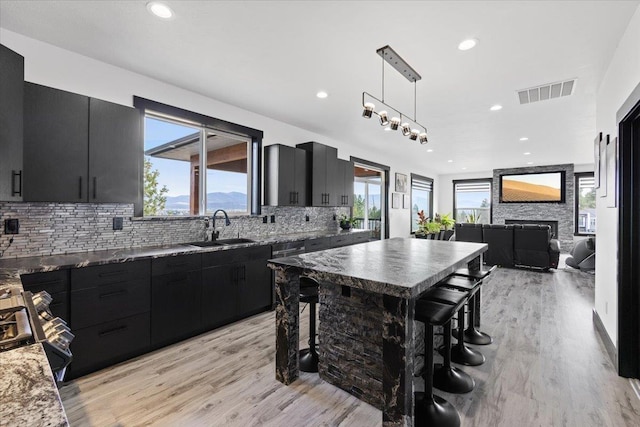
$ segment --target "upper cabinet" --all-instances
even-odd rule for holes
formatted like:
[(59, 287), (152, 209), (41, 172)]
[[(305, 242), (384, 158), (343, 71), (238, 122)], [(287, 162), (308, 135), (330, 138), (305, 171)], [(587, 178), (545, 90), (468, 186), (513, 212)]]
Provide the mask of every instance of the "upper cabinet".
[(276, 206), (307, 206), (307, 151), (301, 149), (278, 144), (265, 147), (264, 152), (264, 163), (265, 189), (264, 193), (265, 201), (265, 205)]
[(0, 201), (22, 201), (22, 183), (23, 155), (22, 151), (23, 141), (23, 91), (24, 69), (24, 57), (0, 44), (0, 186)]
[(308, 142), (306, 143), (298, 144), (297, 147), (308, 151), (309, 158), (307, 162), (308, 168), (308, 177), (310, 180), (307, 187), (310, 191), (310, 206), (339, 206), (340, 197), (338, 193), (343, 189), (338, 190), (337, 167), (338, 169), (337, 149), (315, 142)]
[(337, 178), (336, 189), (338, 192), (337, 206), (353, 206), (354, 192), (354, 166), (353, 162), (340, 159), (336, 160), (338, 165), (336, 178)]
[(141, 173), (143, 153), (142, 138), (142, 118), (138, 110), (128, 107), (32, 83), (24, 83), (24, 201), (52, 202), (136, 203), (136, 211), (141, 209)]

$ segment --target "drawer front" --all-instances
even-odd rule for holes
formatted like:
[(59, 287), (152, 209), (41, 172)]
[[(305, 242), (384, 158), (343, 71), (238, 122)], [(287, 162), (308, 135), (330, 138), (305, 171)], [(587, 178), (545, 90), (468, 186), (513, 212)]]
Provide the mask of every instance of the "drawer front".
[(75, 338), (71, 345), (71, 349), (73, 356), (73, 361), (71, 365), (72, 376), (76, 377), (126, 359), (148, 350), (150, 343), (150, 313), (142, 314), (82, 329), (74, 329)]
[(223, 265), (237, 263), (241, 263), (258, 259), (267, 259), (271, 258), (271, 245), (264, 245), (262, 246), (254, 246), (250, 247), (216, 251), (203, 254), (203, 268), (213, 267)]
[(332, 247), (331, 238), (321, 238), (317, 239), (309, 239), (305, 241), (305, 252), (311, 252), (328, 249)]
[(71, 315), (74, 328), (83, 328), (149, 311), (150, 307), (150, 277), (116, 284), (104, 285), (71, 293)]
[(59, 317), (68, 322), (69, 322), (70, 318), (69, 313), (69, 292), (59, 292), (61, 293), (51, 294), (53, 299), (48, 308), (55, 317)]
[(339, 247), (346, 246), (352, 244), (353, 240), (353, 236), (349, 234), (350, 235), (340, 235), (332, 237), (332, 247)]
[(172, 256), (154, 259), (152, 261), (152, 276), (155, 276), (173, 273), (197, 270), (201, 269), (202, 254), (192, 254), (190, 255), (186, 255)]
[(55, 271), (22, 275), (21, 278), (24, 290), (33, 292), (34, 293), (44, 290), (53, 295), (53, 294), (61, 292), (67, 292), (69, 289), (69, 270), (59, 270)]
[(108, 285), (122, 284), (126, 282), (149, 277), (150, 265), (150, 260), (136, 261), (88, 267), (73, 269), (71, 271), (71, 290), (74, 291)]
[(352, 243), (355, 244), (359, 243), (368, 242), (369, 240), (369, 233), (357, 233), (352, 236)]

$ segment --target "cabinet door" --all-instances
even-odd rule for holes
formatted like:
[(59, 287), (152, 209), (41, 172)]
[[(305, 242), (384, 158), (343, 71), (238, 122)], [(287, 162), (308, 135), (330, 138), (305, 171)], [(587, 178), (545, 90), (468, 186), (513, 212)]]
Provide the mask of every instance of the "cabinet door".
[(295, 167), (293, 180), (296, 206), (306, 206), (310, 204), (306, 197), (308, 197), (307, 190), (307, 152), (301, 149), (296, 148), (294, 151), (294, 163)]
[(311, 178), (312, 206), (327, 206), (327, 185), (326, 187), (327, 159), (327, 147), (321, 144), (314, 144), (313, 147), (311, 164), (312, 164)]
[(92, 98), (89, 103), (89, 201), (99, 203), (137, 203), (141, 197), (140, 187), (141, 183), (141, 169), (143, 165), (142, 121), (140, 111), (136, 109)]
[(344, 203), (341, 205), (352, 207), (354, 200), (354, 166), (353, 162), (349, 161), (344, 161), (344, 178), (343, 183)]
[(24, 61), (23, 57), (0, 44), (0, 154), (0, 201), (22, 201), (22, 177), (21, 173), (23, 168), (23, 115)]
[(24, 90), (24, 200), (40, 202), (87, 202), (88, 150), (88, 98), (83, 96), (31, 83), (25, 83)]
[(271, 307), (272, 297), (271, 271), (267, 266), (267, 258), (264, 259), (247, 262), (239, 267), (238, 279), (239, 299), (238, 306), (239, 304), (240, 315), (253, 314), (263, 309)]
[(151, 341), (154, 346), (168, 344), (193, 335), (201, 330), (201, 299), (202, 295), (201, 276), (201, 271), (182, 272), (152, 277), (151, 322)]
[(343, 192), (343, 182), (344, 168), (335, 155), (331, 157), (331, 151), (327, 149), (326, 168), (326, 179), (328, 206), (341, 206), (341, 196)]
[(238, 280), (238, 265), (225, 265), (221, 266), (203, 269), (202, 278), (202, 316), (204, 329), (207, 330), (214, 328), (232, 321), (237, 317), (238, 313), (237, 303), (238, 293), (237, 278)]

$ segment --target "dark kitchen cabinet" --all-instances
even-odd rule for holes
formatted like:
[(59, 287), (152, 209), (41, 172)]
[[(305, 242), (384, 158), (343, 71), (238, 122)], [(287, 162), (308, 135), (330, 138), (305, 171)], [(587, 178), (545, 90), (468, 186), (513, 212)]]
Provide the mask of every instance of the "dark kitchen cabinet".
[(32, 83), (24, 83), (24, 201), (66, 202), (127, 203), (135, 203), (137, 212), (141, 207), (141, 173), (143, 153), (142, 138), (142, 118), (138, 110), (128, 107)]
[(307, 176), (309, 180), (307, 186), (311, 206), (339, 206), (340, 196), (337, 194), (343, 190), (338, 188), (338, 180), (337, 176), (338, 168), (337, 149), (315, 142), (307, 142), (295, 146), (308, 151), (307, 166)]
[(70, 319), (69, 310), (69, 270), (64, 269), (48, 272), (26, 274), (21, 276), (22, 285), (24, 290), (34, 293), (45, 291), (51, 295), (52, 301), (48, 308), (55, 317), (59, 317), (69, 323)]
[(23, 139), (23, 101), (24, 57), (0, 44), (0, 174), (0, 201), (22, 201)]
[(338, 206), (346, 206), (353, 207), (354, 187), (354, 166), (353, 162), (340, 159), (337, 159), (336, 188), (338, 194), (337, 201)]
[(270, 308), (272, 304), (272, 276), (271, 271), (267, 266), (267, 260), (271, 258), (271, 246), (256, 246), (212, 252), (203, 254), (203, 273), (202, 308), (204, 329), (210, 329)]
[(123, 263), (110, 264), (70, 269), (70, 325), (75, 338), (70, 347), (73, 354), (73, 361), (70, 366), (70, 377), (74, 378), (124, 360), (147, 351), (150, 345), (151, 277), (151, 263), (148, 259)]
[(195, 254), (161, 258), (152, 260), (151, 311), (151, 345), (157, 347), (172, 343), (196, 334), (202, 330), (202, 285), (201, 254)]
[(265, 201), (265, 205), (276, 206), (307, 206), (307, 151), (301, 149), (278, 144), (265, 147), (264, 152), (264, 164), (265, 188), (264, 193)]
[(87, 202), (87, 166), (89, 147), (87, 142), (89, 125), (89, 101), (87, 97), (31, 83), (24, 83), (24, 201), (61, 202)]

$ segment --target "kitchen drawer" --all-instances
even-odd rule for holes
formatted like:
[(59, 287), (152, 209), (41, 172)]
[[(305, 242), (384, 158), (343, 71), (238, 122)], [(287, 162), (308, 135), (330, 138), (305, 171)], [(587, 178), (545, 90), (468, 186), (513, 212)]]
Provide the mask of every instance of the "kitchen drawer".
[(149, 277), (150, 267), (150, 260), (143, 260), (139, 261), (135, 261), (111, 264), (71, 269), (71, 291), (74, 292), (84, 289), (93, 288), (105, 285), (121, 284), (126, 282)]
[(71, 293), (71, 314), (74, 328), (83, 328), (149, 311), (151, 290), (150, 285), (150, 277), (113, 284), (103, 285), (78, 291)]
[(203, 263), (202, 267), (205, 268), (229, 264), (246, 262), (258, 259), (263, 259), (265, 260), (271, 258), (271, 245), (264, 245), (262, 246), (256, 246), (210, 252), (203, 254)]
[(370, 237), (369, 233), (357, 233), (352, 235), (352, 244), (356, 244), (361, 243), (368, 242)]
[(172, 256), (154, 259), (152, 261), (152, 276), (155, 276), (173, 273), (197, 270), (201, 269), (202, 254), (192, 254), (190, 255), (184, 255)]
[(325, 237), (327, 238), (307, 239), (305, 242), (305, 252), (311, 252), (323, 250), (328, 249), (332, 247), (332, 242), (330, 237)]
[(21, 276), (22, 285), (25, 291), (29, 291), (35, 293), (44, 290), (53, 295), (53, 294), (61, 292), (67, 292), (69, 289), (69, 270), (59, 270), (47, 272), (27, 274)]
[(346, 234), (342, 235), (338, 235), (331, 238), (331, 241), (332, 247), (340, 247), (349, 245), (353, 243), (353, 236), (350, 234)]
[(76, 377), (101, 368), (127, 359), (148, 350), (150, 343), (150, 313), (145, 313), (87, 328), (74, 329), (75, 338), (71, 345), (71, 350), (73, 354), (73, 361), (71, 365), (72, 377)]
[(59, 317), (68, 322), (69, 322), (70, 318), (69, 311), (69, 292), (58, 292), (60, 293), (51, 294), (52, 300), (49, 306), (49, 310), (50, 310), (54, 317)]

